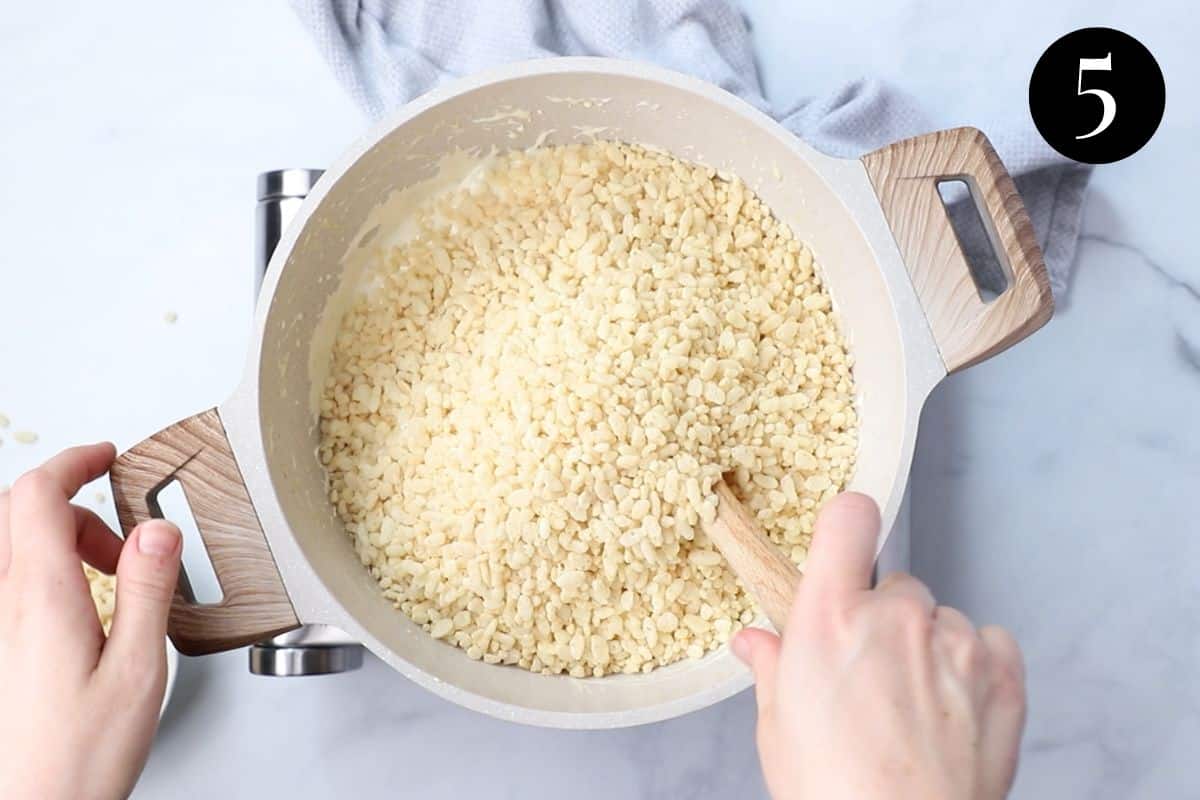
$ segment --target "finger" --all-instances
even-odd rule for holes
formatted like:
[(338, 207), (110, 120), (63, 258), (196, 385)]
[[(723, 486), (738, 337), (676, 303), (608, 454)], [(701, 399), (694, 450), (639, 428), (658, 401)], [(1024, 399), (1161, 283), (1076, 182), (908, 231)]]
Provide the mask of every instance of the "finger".
[[(6, 500), (9, 538), (10, 542), (6, 582), (12, 581), (14, 590), (21, 595), (22, 613), (28, 613), (38, 627), (64, 642), (89, 645), (81, 649), (71, 646), (73, 656), (91, 650), (88, 672), (94, 665), (101, 638), (98, 618), (79, 557), (74, 548), (76, 527), (75, 509), (67, 501), (53, 478), (37, 469), (19, 478)], [(45, 546), (38, 547), (40, 531)]]
[(925, 584), (911, 575), (903, 572), (891, 572), (876, 586), (876, 595), (885, 598), (904, 598), (925, 610), (932, 616), (936, 607), (936, 603), (932, 593)]
[(813, 540), (806, 564), (803, 588), (830, 594), (845, 594), (869, 588), (873, 570), (880, 525), (879, 511), (873, 500), (863, 494), (846, 492), (830, 500), (821, 511), (816, 522)]
[(77, 506), (72, 506), (75, 516), (79, 557), (98, 570), (110, 575), (116, 571), (119, 558), (122, 548), (122, 541), (100, 517), (91, 510)]
[(973, 638), (978, 635), (974, 625), (967, 616), (957, 609), (944, 605), (935, 607), (934, 612), (935, 625), (940, 628), (959, 635)]
[(116, 603), (112, 628), (101, 662), (102, 668), (107, 661), (117, 670), (127, 669), (129, 664), (138, 664), (162, 654), (168, 613), (180, 569), (181, 537), (178, 527), (164, 520), (151, 520), (138, 526), (130, 536), (122, 550), (117, 568)]
[(9, 523), (10, 491), (6, 489), (0, 492), (0, 578), (6, 575), (11, 558), (10, 527)]
[(971, 622), (962, 612), (947, 606), (939, 606), (934, 611), (932, 645), (935, 658), (941, 663), (947, 677), (966, 688), (973, 703), (980, 706), (984, 703), (991, 689), (991, 658), (990, 653)]
[(985, 771), (985, 783), (994, 797), (1006, 796), (1015, 776), (1021, 735), (1026, 715), (1025, 673), (1021, 651), (1012, 637), (1005, 629), (994, 626), (987, 626), (979, 630), (979, 635), (987, 648), (992, 669), (992, 687), (980, 742), (982, 761)]
[(39, 467), (18, 478), (11, 491), (9, 522), (12, 562), (18, 564), (27, 559), (32, 569), (72, 566), (78, 566), (75, 518), (68, 501), (83, 484), (103, 474), (111, 464), (116, 450), (108, 442), (65, 450)]
[[(990, 685), (990, 677), (986, 674), (990, 667), (985, 666), (990, 659), (990, 655), (970, 620), (962, 612), (948, 606), (938, 606), (934, 611), (934, 634), (933, 639), (938, 656), (959, 675), (970, 677), (976, 693), (986, 694)], [(979, 672), (985, 673), (980, 677), (972, 677)]]
[(19, 571), (34, 575), (39, 579), (62, 575), (66, 569), (79, 570), (79, 560), (76, 554), (75, 516), (67, 496), (53, 475), (41, 469), (36, 469), (19, 477), (12, 487), (9, 503), (10, 572)]
[(760, 723), (765, 715), (769, 715), (775, 696), (776, 677), (781, 646), (780, 638), (771, 632), (757, 628), (747, 628), (737, 633), (731, 643), (731, 649), (738, 658), (751, 669), (755, 679), (755, 693)]
[(992, 625), (980, 628), (978, 634), (986, 646), (993, 664), (1004, 672), (1004, 677), (1010, 680), (1023, 696), (1025, 683), (1025, 669), (1023, 657), (1020, 648), (1010, 633), (1002, 627)]
[(60, 485), (68, 499), (74, 496), (83, 485), (103, 475), (111, 465), (116, 455), (115, 446), (108, 441), (66, 449), (43, 464), (40, 468), (50, 474)]

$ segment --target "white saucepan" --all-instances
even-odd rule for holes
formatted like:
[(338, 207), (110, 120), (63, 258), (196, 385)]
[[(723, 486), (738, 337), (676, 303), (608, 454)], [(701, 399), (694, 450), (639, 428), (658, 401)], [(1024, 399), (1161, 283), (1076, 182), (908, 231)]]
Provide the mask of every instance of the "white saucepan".
[[(197, 605), (184, 579), (171, 611), (170, 636), (181, 652), (198, 655), (237, 647), (311, 622), (340, 627), (410, 679), (461, 705), (521, 723), (574, 728), (620, 727), (669, 718), (710, 705), (749, 686), (750, 676), (727, 650), (641, 675), (578, 679), (485, 664), (432, 637), (391, 606), (361, 563), (327, 499), (311, 396), (309, 363), (326, 359), (328, 344), (313, 334), (328, 299), (340, 281), (344, 256), (365, 245), (361, 224), (390, 193), (430, 177), (440, 157), (459, 148), (510, 149), (596, 136), (650, 145), (740, 175), (815, 254), (853, 350), (860, 396), (860, 449), (852, 488), (875, 497), (889, 531), (905, 489), (922, 403), (944, 375), (983, 360), (1029, 335), (1051, 317), (1053, 301), (1031, 224), (1012, 182), (984, 135), (973, 129), (948, 130), (895, 143), (853, 161), (818, 154), (763, 114), (711, 84), (645, 65), (600, 59), (566, 58), (512, 65), (447, 85), (397, 110), (323, 175), (274, 253), (258, 305), (254, 338), (243, 383), (226, 403), (170, 426), (121, 455), (111, 473), (122, 529), (159, 514), (155, 493), (173, 479), (182, 483), (224, 593), (219, 604)], [(982, 301), (940, 199), (936, 184), (954, 178), (967, 182), (1008, 279), (1008, 288), (990, 303)]]

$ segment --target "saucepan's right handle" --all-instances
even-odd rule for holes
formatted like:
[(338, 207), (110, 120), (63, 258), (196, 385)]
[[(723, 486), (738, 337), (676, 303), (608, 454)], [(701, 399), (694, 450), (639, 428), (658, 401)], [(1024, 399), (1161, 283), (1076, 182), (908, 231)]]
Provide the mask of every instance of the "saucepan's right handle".
[(123, 533), (127, 537), (139, 523), (162, 516), (157, 500), (158, 491), (175, 479), (181, 484), (223, 592), (220, 603), (198, 604), (183, 569), (170, 612), (168, 632), (177, 649), (187, 655), (199, 655), (232, 649), (296, 628), (301, 624), (289, 599), (216, 409), (211, 409), (181, 421), (144, 440), (117, 458), (110, 471), (114, 501)]
[[(905, 263), (948, 371), (955, 372), (1001, 352), (1040, 328), (1053, 314), (1053, 300), (1044, 263), (1028, 214), (1012, 180), (987, 138), (978, 129), (963, 127), (910, 138), (868, 153), (862, 159)], [(1005, 291), (989, 303), (981, 298), (938, 191), (939, 181), (964, 180), (977, 200), (985, 228), (1010, 281)]]

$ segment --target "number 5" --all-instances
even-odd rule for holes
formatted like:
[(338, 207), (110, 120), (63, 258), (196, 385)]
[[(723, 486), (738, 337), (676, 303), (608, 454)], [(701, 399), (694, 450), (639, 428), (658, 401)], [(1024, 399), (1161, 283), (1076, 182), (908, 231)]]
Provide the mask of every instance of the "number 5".
[(1116, 111), (1116, 102), (1113, 96), (1107, 91), (1100, 89), (1084, 89), (1082, 85), (1085, 71), (1111, 71), (1111, 52), (1101, 59), (1080, 58), (1077, 79), (1077, 96), (1094, 95), (1098, 97), (1102, 103), (1103, 108), (1101, 121), (1095, 129), (1088, 133), (1075, 137), (1076, 140), (1091, 138), (1101, 133), (1109, 127), (1113, 121)]

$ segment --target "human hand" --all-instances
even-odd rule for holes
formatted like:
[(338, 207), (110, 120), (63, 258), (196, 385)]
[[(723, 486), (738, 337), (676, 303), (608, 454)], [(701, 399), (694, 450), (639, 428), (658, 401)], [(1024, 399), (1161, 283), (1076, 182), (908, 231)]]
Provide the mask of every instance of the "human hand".
[(734, 652), (754, 670), (758, 708), (757, 740), (767, 786), (775, 800), (819, 798), (823, 800), (994, 800), (1006, 796), (1014, 778), (1025, 709), (1024, 673), (1020, 651), (1009, 633), (998, 627), (975, 628), (961, 612), (936, 604), (928, 588), (910, 575), (896, 573), (885, 578), (874, 591), (870, 586), (880, 519), (875, 502), (862, 494), (846, 493), (829, 502), (819, 516), (805, 572), (782, 638), (760, 629), (744, 629), (732, 643)]
[[(83, 484), (105, 473), (116, 455), (113, 445), (106, 443), (68, 449), (17, 480), (9, 492), (0, 493), (0, 796), (7, 800), (79, 798), (107, 799), (128, 796), (145, 762), (156, 727), (166, 679), (165, 631), (167, 614), (179, 571), (181, 536), (176, 526), (158, 519), (139, 526), (124, 544), (93, 512), (69, 503)], [(117, 576), (116, 610), (109, 638), (104, 637), (80, 561)]]

